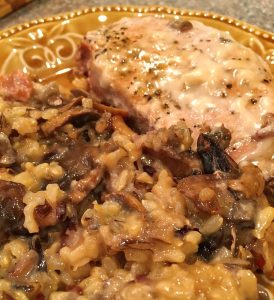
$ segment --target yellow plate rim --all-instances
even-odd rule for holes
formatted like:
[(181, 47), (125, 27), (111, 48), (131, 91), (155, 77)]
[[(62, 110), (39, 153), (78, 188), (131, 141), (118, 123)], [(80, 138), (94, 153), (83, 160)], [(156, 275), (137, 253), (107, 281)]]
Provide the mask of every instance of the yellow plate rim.
[(0, 31), (0, 40), (2, 40), (10, 37), (17, 33), (18, 33), (37, 25), (42, 24), (59, 21), (69, 20), (77, 17), (91, 13), (102, 12), (113, 12), (150, 13), (165, 14), (177, 16), (199, 17), (202, 18), (216, 20), (233, 26), (263, 39), (270, 42), (274, 42), (274, 33), (267, 31), (256, 26), (240, 20), (227, 16), (211, 12), (194, 10), (190, 10), (182, 8), (176, 8), (165, 6), (153, 6), (115, 5), (108, 6), (96, 6), (79, 10), (75, 10), (70, 12), (48, 17), (36, 19), (31, 21), (16, 25)]

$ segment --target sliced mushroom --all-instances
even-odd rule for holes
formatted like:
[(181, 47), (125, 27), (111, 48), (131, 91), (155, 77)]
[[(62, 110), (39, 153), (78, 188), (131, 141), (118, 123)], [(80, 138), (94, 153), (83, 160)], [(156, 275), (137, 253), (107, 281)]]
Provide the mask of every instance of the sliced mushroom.
[(108, 112), (112, 114), (113, 115), (121, 115), (123, 117), (127, 117), (128, 115), (128, 111), (121, 108), (117, 108), (99, 103), (95, 101), (93, 103), (94, 110), (95, 109), (99, 112), (103, 113), (104, 112)]
[(98, 114), (94, 112), (94, 110), (81, 107), (75, 107), (65, 111), (41, 125), (41, 128), (44, 134), (47, 136), (51, 134), (57, 129), (64, 125), (65, 123), (69, 122), (73, 119), (78, 117), (89, 116), (93, 119), (97, 120), (99, 118)]
[[(118, 108), (117, 108), (100, 103), (95, 96), (91, 96), (93, 97), (89, 100), (92, 100), (93, 106), (94, 109), (101, 113), (108, 112), (112, 114), (113, 115), (119, 115), (123, 117), (127, 117), (128, 115), (128, 111), (124, 109)], [(86, 94), (83, 95), (82, 96), (80, 92), (79, 95), (77, 98), (75, 98), (66, 105), (59, 110), (63, 112), (69, 109), (78, 105), (81, 105), (82, 103), (83, 98), (87, 98), (88, 99), (90, 97), (85, 97)]]
[(119, 203), (127, 209), (135, 210), (141, 213), (145, 213), (146, 210), (145, 209), (141, 202), (135, 197), (131, 194), (127, 192), (113, 192), (113, 193), (106, 195), (103, 198), (104, 201), (111, 201), (109, 200), (115, 201)]
[(235, 200), (233, 196), (227, 188), (225, 180), (221, 178), (217, 175), (198, 175), (194, 176), (191, 176), (184, 178), (179, 182), (177, 187), (182, 194), (188, 199), (194, 203), (197, 209), (203, 212), (211, 214), (215, 214), (219, 213), (224, 217), (229, 217), (229, 214)]
[(274, 178), (270, 178), (265, 184), (265, 187), (264, 192), (272, 206), (274, 206)]
[(5, 133), (1, 132), (0, 133), (0, 165), (7, 166), (11, 165), (16, 162), (16, 153), (12, 147), (12, 146), (9, 139)]
[(0, 113), (0, 132), (1, 132), (8, 136), (10, 135), (12, 130), (11, 126), (7, 121), (4, 115), (5, 114)]
[[(50, 135), (57, 129), (62, 126), (66, 123), (72, 121), (76, 122), (79, 121), (79, 117), (85, 118), (84, 122), (92, 120), (97, 120), (100, 118), (99, 111), (101, 113), (108, 112), (115, 115), (127, 116), (129, 114), (125, 110), (104, 105), (95, 101), (92, 101), (92, 108), (86, 108), (82, 106), (83, 97), (78, 97), (59, 109), (60, 114), (41, 125), (41, 129), (46, 136)], [(80, 126), (84, 125), (83, 124), (83, 120), (80, 121)], [(80, 127), (76, 125), (76, 127)]]
[(221, 229), (216, 232), (212, 234), (203, 236), (202, 242), (199, 245), (199, 247), (198, 254), (207, 261), (208, 261), (213, 258), (214, 254), (216, 254), (216, 250), (222, 247), (224, 249), (228, 251), (228, 250), (231, 246), (233, 238), (232, 238), (231, 234), (231, 230), (230, 226), (223, 226)]
[(153, 149), (144, 149), (144, 153), (151, 155), (151, 157), (158, 159), (169, 169), (174, 177), (179, 180), (185, 177), (190, 176), (194, 174), (201, 174), (203, 171), (202, 163), (196, 153), (190, 151), (186, 151), (178, 154), (170, 148), (164, 147), (158, 151), (154, 151)]
[(100, 182), (102, 178), (103, 174), (103, 168), (99, 166), (96, 167), (96, 168), (90, 171), (83, 176), (79, 181), (75, 182), (72, 183), (72, 186), (68, 194), (69, 199), (74, 203), (80, 203)]
[(207, 133), (210, 136), (214, 139), (215, 139), (216, 144), (223, 150), (224, 150), (229, 146), (231, 139), (231, 133), (227, 128), (222, 125), (222, 126), (215, 128), (211, 131)]
[(59, 157), (54, 159), (59, 162), (62, 167), (65, 171), (65, 176), (60, 184), (63, 189), (67, 189), (69, 187), (72, 180), (80, 180), (86, 174), (91, 170), (95, 168), (95, 161), (98, 155), (98, 150), (94, 147), (89, 146), (86, 144), (78, 143), (77, 145), (73, 146), (68, 149)]
[(217, 171), (221, 171), (224, 172), (229, 173), (233, 176), (237, 177), (240, 173), (237, 165), (235, 161), (226, 154), (222, 148), (218, 145), (215, 137), (208, 133), (202, 133), (199, 137), (197, 143), (197, 151), (202, 161), (205, 173), (208, 174), (212, 174)]
[(24, 220), (24, 214), (23, 210), (25, 206), (23, 202), (23, 198), (25, 194), (25, 187), (21, 184), (8, 181), (0, 180), (0, 227), (1, 231), (8, 232), (15, 234), (26, 234), (27, 232), (23, 226)]

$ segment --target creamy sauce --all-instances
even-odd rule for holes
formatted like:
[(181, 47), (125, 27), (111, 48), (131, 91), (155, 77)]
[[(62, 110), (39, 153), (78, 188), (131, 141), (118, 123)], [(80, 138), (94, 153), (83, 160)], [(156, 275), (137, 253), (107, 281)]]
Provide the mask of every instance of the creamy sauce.
[(150, 125), (155, 128), (168, 127), (183, 119), (192, 130), (195, 142), (201, 127), (206, 124), (212, 127), (223, 124), (232, 132), (232, 140), (229, 152), (238, 162), (245, 158), (251, 160), (264, 169), (265, 176), (273, 176), (273, 166), (274, 138), (263, 140), (251, 150), (246, 145), (250, 139), (262, 126), (262, 117), (267, 113), (274, 113), (274, 88), (272, 75), (266, 63), (251, 50), (234, 41), (229, 33), (210, 28), (196, 21), (192, 21), (192, 28), (182, 32), (172, 27), (168, 20), (147, 17), (141, 19), (127, 18), (123, 19), (112, 27), (103, 29), (98, 32), (91, 32), (87, 36), (94, 49), (95, 66), (103, 70), (100, 83), (101, 87), (120, 91), (124, 96), (135, 108), (137, 112), (149, 119)]

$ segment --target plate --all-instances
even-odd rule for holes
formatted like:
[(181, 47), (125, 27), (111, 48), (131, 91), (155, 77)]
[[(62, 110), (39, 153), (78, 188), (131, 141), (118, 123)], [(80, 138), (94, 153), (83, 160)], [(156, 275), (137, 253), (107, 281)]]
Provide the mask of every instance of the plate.
[[(0, 32), (0, 74), (6, 74), (17, 69), (21, 69), (34, 75), (42, 82), (55, 80), (64, 85), (69, 86), (72, 78), (72, 70), (75, 64), (74, 59), (77, 50), (77, 46), (82, 37), (87, 31), (96, 29), (105, 24), (109, 24), (123, 17), (141, 17), (145, 15), (154, 15), (161, 18), (167, 18), (176, 19), (181, 17), (191, 20), (197, 20), (209, 26), (230, 32), (235, 39), (244, 45), (251, 48), (263, 58), (270, 66), (272, 72), (274, 75), (274, 34), (263, 30), (257, 27), (235, 19), (213, 13), (157, 6), (103, 6), (85, 9), (43, 19), (34, 20), (30, 22), (15, 26)], [(259, 280), (274, 293), (274, 282), (270, 282), (262, 278)]]
[(81, 39), (83, 34), (90, 30), (93, 30), (104, 24), (109, 24), (123, 17), (128, 17), (148, 15), (155, 15), (162, 18), (181, 18), (199, 20), (205, 24), (222, 30), (229, 31), (236, 40), (255, 51), (264, 59), (269, 63), (272, 72), (274, 75), (274, 34), (243, 22), (229, 17), (206, 12), (184, 10), (166, 7), (154, 6), (136, 7), (138, 6), (104, 6), (85, 9), (43, 19), (34, 20), (30, 22), (15, 26), (4, 31), (0, 32), (0, 45), (1, 49), (0, 58), (0, 73), (5, 74), (19, 68), (36, 76), (41, 81), (45, 81), (56, 80), (68, 86), (70, 82), (71, 70), (74, 65), (74, 57), (77, 50), (77, 44)]

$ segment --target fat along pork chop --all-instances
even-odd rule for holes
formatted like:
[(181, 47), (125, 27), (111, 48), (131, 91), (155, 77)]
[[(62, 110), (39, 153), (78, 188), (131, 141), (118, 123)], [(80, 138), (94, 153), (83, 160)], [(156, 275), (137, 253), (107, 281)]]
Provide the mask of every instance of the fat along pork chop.
[(151, 17), (142, 18), (124, 18), (114, 24), (87, 33), (79, 49), (78, 58), (81, 72), (87, 76), (91, 90), (99, 96), (117, 106), (125, 108), (139, 121), (139, 126), (143, 129), (157, 129), (171, 126), (182, 120), (191, 128), (195, 146), (200, 130), (206, 126), (213, 128), (222, 124), (231, 131), (232, 139), (227, 151), (236, 161), (249, 160), (260, 166), (266, 177), (272, 177), (274, 173), (273, 153), (274, 145), (274, 88), (273, 77), (268, 66), (256, 53), (235, 41), (228, 32), (224, 32), (204, 25), (198, 21), (173, 20)]

